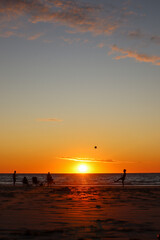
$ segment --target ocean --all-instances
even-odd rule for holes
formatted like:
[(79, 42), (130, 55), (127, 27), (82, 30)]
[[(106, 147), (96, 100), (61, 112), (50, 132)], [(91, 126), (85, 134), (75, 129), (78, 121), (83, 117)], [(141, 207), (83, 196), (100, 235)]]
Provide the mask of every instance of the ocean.
[[(113, 182), (122, 176), (120, 175), (122, 174), (88, 174), (84, 173), (86, 174), (51, 174), (54, 180), (55, 184), (56, 185), (60, 186), (81, 185), (105, 186), (112, 185), (121, 185), (121, 181), (117, 182)], [(125, 185), (142, 186), (140, 185), (149, 186), (160, 186), (160, 173), (128, 173), (126, 177), (125, 184)], [(24, 176), (28, 178), (29, 184), (32, 184), (32, 177), (35, 176), (39, 181), (40, 182), (45, 183), (46, 181), (46, 174), (18, 174), (17, 172), (16, 181), (16, 185), (22, 185), (22, 180)], [(7, 185), (13, 184), (12, 183), (12, 174), (0, 174), (0, 184)]]

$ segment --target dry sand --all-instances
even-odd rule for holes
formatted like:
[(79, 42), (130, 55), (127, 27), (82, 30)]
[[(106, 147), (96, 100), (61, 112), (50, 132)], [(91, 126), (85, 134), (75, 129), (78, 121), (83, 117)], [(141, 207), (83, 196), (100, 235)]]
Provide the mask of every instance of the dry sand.
[(160, 233), (160, 187), (141, 187), (125, 186), (125, 188), (118, 186), (112, 186), (108, 187), (104, 186), (76, 186), (64, 187), (56, 186), (48, 188), (46, 187), (0, 186), (0, 239), (50, 239), (59, 240), (63, 239), (67, 240), (71, 239), (80, 240), (100, 239), (139, 240), (151, 240), (156, 239), (157, 234)]

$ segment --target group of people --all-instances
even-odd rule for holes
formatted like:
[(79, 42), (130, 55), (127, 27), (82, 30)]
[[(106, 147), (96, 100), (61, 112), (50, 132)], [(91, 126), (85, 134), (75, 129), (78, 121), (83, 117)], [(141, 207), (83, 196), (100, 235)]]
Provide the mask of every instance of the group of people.
[[(47, 184), (49, 186), (55, 183), (50, 172), (49, 171), (46, 177), (46, 181), (44, 182), (42, 182), (38, 181), (37, 177), (32, 177), (32, 184), (38, 186), (38, 185), (40, 186), (44, 186), (42, 185)], [(24, 176), (22, 180), (23, 185), (28, 186), (29, 184), (29, 182), (26, 176)], [(14, 171), (13, 176), (13, 184), (15, 187), (16, 181), (16, 171)]]

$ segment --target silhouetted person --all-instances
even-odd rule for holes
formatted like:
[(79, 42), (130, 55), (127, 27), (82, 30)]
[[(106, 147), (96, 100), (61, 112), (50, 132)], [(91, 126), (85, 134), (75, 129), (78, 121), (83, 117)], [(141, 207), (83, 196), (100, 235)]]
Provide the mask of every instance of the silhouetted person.
[(13, 184), (15, 187), (16, 179), (16, 171), (14, 171), (13, 176)]
[(124, 187), (124, 183), (126, 176), (126, 169), (123, 170), (123, 175), (118, 179), (114, 182), (117, 182), (119, 181), (122, 180), (122, 184)]
[(38, 177), (32, 177), (32, 183), (37, 186), (39, 183), (38, 179), (36, 178)]
[(22, 181), (23, 185), (27, 185), (28, 187), (29, 183), (28, 185), (28, 180), (25, 176)]
[(50, 173), (51, 172), (48, 172), (47, 177), (47, 182), (48, 186), (54, 183), (53, 179)]

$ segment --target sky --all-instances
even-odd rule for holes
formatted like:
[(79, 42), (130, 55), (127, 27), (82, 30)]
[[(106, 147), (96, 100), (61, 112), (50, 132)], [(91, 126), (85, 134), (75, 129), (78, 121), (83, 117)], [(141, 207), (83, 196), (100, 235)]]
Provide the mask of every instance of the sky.
[(0, 173), (9, 173), (15, 171), (23, 173), (44, 173), (49, 171), (53, 173), (70, 173), (79, 172), (79, 164), (86, 164), (88, 173), (121, 173), (125, 167), (128, 172), (160, 172), (160, 78), (160, 17), (159, 13), (160, 5), (159, 0), (60, 0), (0, 0), (0, 107), (1, 111), (0, 124)]

